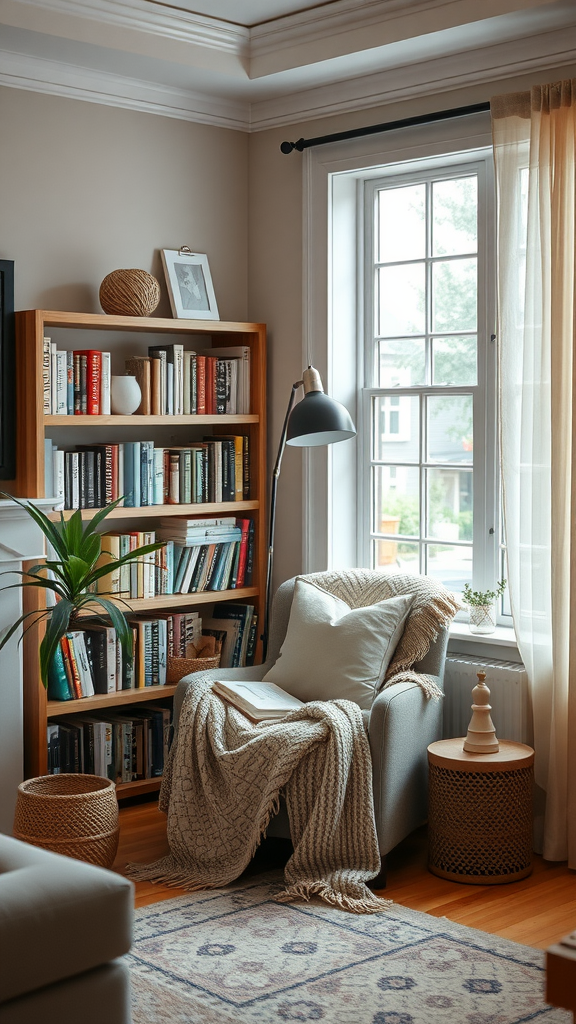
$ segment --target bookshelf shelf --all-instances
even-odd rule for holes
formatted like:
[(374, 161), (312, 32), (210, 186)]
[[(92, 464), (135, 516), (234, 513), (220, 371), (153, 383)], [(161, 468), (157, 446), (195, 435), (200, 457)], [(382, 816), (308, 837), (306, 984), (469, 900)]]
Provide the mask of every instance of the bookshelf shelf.
[[(257, 597), (259, 592), (256, 587), (222, 591), (204, 591), (191, 594), (184, 594), (164, 595), (146, 599), (142, 598), (121, 600), (112, 598), (126, 613), (152, 610), (189, 609), (199, 605), (213, 604), (214, 602), (244, 599)], [(80, 618), (94, 616), (94, 611), (87, 608), (80, 614)]]
[[(45, 438), (63, 447), (74, 448), (76, 430), (84, 443), (89, 436), (91, 444), (117, 443), (124, 440), (155, 440), (159, 447), (192, 443), (206, 433), (213, 435), (247, 434), (249, 440), (250, 484), (248, 501), (156, 505), (115, 509), (99, 529), (116, 531), (129, 520), (131, 530), (155, 528), (154, 520), (171, 516), (194, 518), (229, 515), (252, 518), (254, 525), (254, 559), (251, 586), (239, 589), (168, 595), (118, 602), (124, 610), (163, 612), (209, 607), (224, 601), (250, 602), (260, 617), (263, 610), (266, 564), (266, 399), (266, 326), (250, 322), (205, 321), (131, 317), (29, 309), (16, 314), (18, 415), (17, 474), (13, 494), (26, 498), (45, 497), (44, 474)], [(209, 415), (48, 415), (44, 414), (43, 343), (48, 334), (61, 350), (97, 348), (111, 352), (111, 374), (124, 373), (124, 360), (136, 353), (147, 353), (149, 345), (180, 343), (187, 349), (207, 351), (247, 345), (250, 350), (250, 413)], [(43, 775), (47, 770), (47, 724), (55, 717), (85, 714), (107, 708), (128, 709), (133, 705), (173, 696), (175, 686), (150, 686), (68, 701), (48, 701), (39, 673), (38, 652), (42, 626), (34, 625), (26, 635), (23, 647), (24, 687), (25, 777)], [(118, 797), (157, 791), (160, 781), (159, 777), (118, 784)], [(30, 588), (24, 594), (25, 611), (42, 610), (42, 596)], [(82, 520), (90, 520), (97, 510), (82, 509)], [(60, 512), (52, 512), (50, 519), (59, 520)], [(67, 519), (74, 513), (68, 509), (64, 514)]]
[(113, 706), (124, 706), (161, 698), (172, 697), (177, 686), (168, 684), (163, 686), (144, 687), (132, 690), (119, 691), (109, 694), (102, 694), (71, 701), (46, 701), (46, 714), (48, 719), (52, 717), (81, 713), (85, 714), (95, 710)]
[[(117, 507), (107, 518), (108, 520), (117, 519), (155, 518), (169, 516), (177, 516), (234, 515), (239, 512), (259, 509), (259, 502), (255, 500), (230, 503), (174, 504), (143, 506), (137, 508), (129, 507)], [(81, 514), (83, 520), (91, 519), (98, 510), (94, 509), (82, 509)], [(48, 515), (54, 521), (60, 521), (60, 512), (53, 512)], [(73, 514), (73, 510), (63, 510), (64, 519), (69, 519)]]
[(47, 427), (52, 426), (64, 427), (68, 426), (79, 427), (117, 426), (142, 427), (146, 428), (153, 426), (172, 427), (176, 425), (199, 426), (217, 426), (217, 427), (259, 423), (259, 417), (255, 414), (185, 415), (132, 415), (44, 415), (44, 422)]

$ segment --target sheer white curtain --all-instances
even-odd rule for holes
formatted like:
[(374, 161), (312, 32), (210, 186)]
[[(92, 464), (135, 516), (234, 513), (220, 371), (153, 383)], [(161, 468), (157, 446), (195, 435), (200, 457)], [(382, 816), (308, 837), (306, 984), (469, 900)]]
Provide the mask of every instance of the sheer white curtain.
[(533, 700), (536, 783), (546, 794), (544, 818), (536, 821), (536, 846), (549, 860), (568, 860), (569, 866), (576, 869), (576, 444), (576, 362), (574, 290), (575, 246), (576, 79), (533, 88), (530, 92), (497, 97), (491, 101), (497, 188), (501, 450), (505, 526), (508, 554), (510, 599), (520, 652), (528, 672)]

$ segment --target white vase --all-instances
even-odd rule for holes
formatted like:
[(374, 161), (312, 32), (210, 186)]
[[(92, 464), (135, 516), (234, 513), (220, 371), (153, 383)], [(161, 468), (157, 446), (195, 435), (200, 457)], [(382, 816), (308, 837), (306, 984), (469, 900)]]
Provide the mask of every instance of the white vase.
[(486, 634), (494, 632), (496, 628), (496, 608), (494, 602), (481, 605), (469, 605), (469, 625), (471, 633), (480, 634)]
[(142, 396), (140, 387), (135, 377), (127, 375), (111, 375), (111, 382), (110, 396), (111, 402), (111, 410), (113, 414), (122, 415), (131, 415), (138, 409), (141, 403)]

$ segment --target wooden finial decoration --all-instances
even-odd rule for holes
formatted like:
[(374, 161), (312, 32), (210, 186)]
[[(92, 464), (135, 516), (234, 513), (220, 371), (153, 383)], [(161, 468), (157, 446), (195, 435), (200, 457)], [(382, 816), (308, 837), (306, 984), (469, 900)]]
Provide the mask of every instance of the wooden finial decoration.
[(479, 670), (477, 676), (479, 681), (472, 691), (472, 715), (463, 747), (465, 751), (476, 753), (494, 753), (499, 751), (499, 743), (496, 736), (495, 728), (491, 719), (490, 691), (485, 683), (486, 673)]

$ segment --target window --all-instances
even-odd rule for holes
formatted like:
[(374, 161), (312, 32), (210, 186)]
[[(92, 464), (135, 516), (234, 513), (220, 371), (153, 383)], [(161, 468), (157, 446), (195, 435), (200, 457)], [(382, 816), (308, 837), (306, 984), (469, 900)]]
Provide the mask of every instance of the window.
[[(503, 574), (504, 550), (499, 511), (496, 400), (495, 288), (494, 191), (490, 114), (481, 113), (306, 150), (304, 154), (304, 309), (302, 362), (311, 360), (321, 373), (327, 392), (350, 409), (359, 433), (355, 441), (307, 450), (303, 457), (304, 524), (302, 560), (305, 572), (380, 564), (385, 571), (426, 571), (458, 589), (471, 576), (474, 589), (490, 589)], [(465, 201), (476, 190), (476, 230), (472, 234), (449, 214)], [(472, 278), (476, 293), (467, 312), (450, 299)], [(510, 625), (505, 592), (500, 622)], [(401, 508), (407, 495), (418, 496), (408, 510)]]
[(493, 286), (491, 153), (484, 158), (458, 164), (446, 161), (398, 174), (392, 170), (359, 185), (363, 198), (363, 272), (358, 278), (364, 281), (364, 386), (362, 390), (363, 454), (359, 468), (363, 527), (360, 531), (362, 564), (403, 572), (421, 572), (436, 578), (458, 594), (466, 582), (485, 589), (501, 576), (500, 521), (496, 481), (495, 364)]

